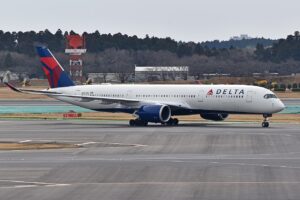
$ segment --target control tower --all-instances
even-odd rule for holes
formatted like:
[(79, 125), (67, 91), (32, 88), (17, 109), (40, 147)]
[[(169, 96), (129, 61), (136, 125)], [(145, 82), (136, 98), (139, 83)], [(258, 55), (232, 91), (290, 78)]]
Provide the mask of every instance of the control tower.
[(86, 54), (85, 40), (84, 36), (81, 36), (77, 34), (73, 35), (73, 34), (67, 36), (65, 53), (70, 55), (69, 61), (70, 69), (70, 76), (72, 79), (74, 81), (78, 83), (83, 83), (84, 79), (83, 74), (83, 66), (82, 57), (85, 52)]

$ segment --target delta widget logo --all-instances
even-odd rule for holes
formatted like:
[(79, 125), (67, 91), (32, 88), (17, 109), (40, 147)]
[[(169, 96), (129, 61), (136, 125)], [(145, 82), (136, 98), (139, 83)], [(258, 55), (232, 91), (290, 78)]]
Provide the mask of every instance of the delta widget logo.
[[(216, 95), (243, 95), (245, 94), (245, 90), (243, 89), (216, 89), (215, 94)], [(214, 95), (213, 89), (211, 89), (207, 92), (207, 96), (211, 96)]]
[(213, 90), (211, 89), (207, 92), (207, 96), (208, 94), (209, 96), (213, 95)]

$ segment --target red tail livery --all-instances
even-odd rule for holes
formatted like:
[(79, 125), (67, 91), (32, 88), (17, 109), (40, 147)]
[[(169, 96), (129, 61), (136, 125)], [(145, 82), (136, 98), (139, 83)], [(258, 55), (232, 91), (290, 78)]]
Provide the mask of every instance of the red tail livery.
[(51, 88), (66, 87), (75, 85), (68, 75), (66, 73), (59, 63), (55, 58), (49, 49), (43, 46), (37, 46), (36, 48), (38, 53), (40, 57), (40, 60), (43, 66), (43, 70), (45, 74), (47, 77), (49, 84)]

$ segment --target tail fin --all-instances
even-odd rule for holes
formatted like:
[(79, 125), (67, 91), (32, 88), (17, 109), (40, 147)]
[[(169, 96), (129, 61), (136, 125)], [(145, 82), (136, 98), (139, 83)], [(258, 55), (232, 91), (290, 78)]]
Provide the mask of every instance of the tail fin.
[(51, 88), (66, 87), (75, 85), (68, 75), (64, 70), (48, 48), (43, 46), (36, 46), (37, 51), (40, 57), (40, 60), (43, 66), (43, 70), (48, 79), (49, 84)]

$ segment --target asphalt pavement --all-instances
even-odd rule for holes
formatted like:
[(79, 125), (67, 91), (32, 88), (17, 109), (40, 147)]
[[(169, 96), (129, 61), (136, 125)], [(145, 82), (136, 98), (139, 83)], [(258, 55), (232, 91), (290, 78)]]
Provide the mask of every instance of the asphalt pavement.
[(177, 127), (168, 127), (152, 125), (148, 127), (128, 127), (127, 122), (117, 121), (27, 120), (20, 121), (8, 120), (0, 120), (0, 142), (54, 142), (78, 144), (79, 148), (69, 149), (0, 151), (0, 200), (7, 200), (72, 200), (76, 199), (93, 200), (144, 200), (163, 199), (167, 200), (204, 199), (226, 199), (230, 200), (241, 199), (270, 199), (274, 200), (293, 199), (298, 200), (300, 196), (300, 125), (294, 124), (271, 124), (271, 128), (261, 128), (259, 123), (192, 123), (186, 122)]

